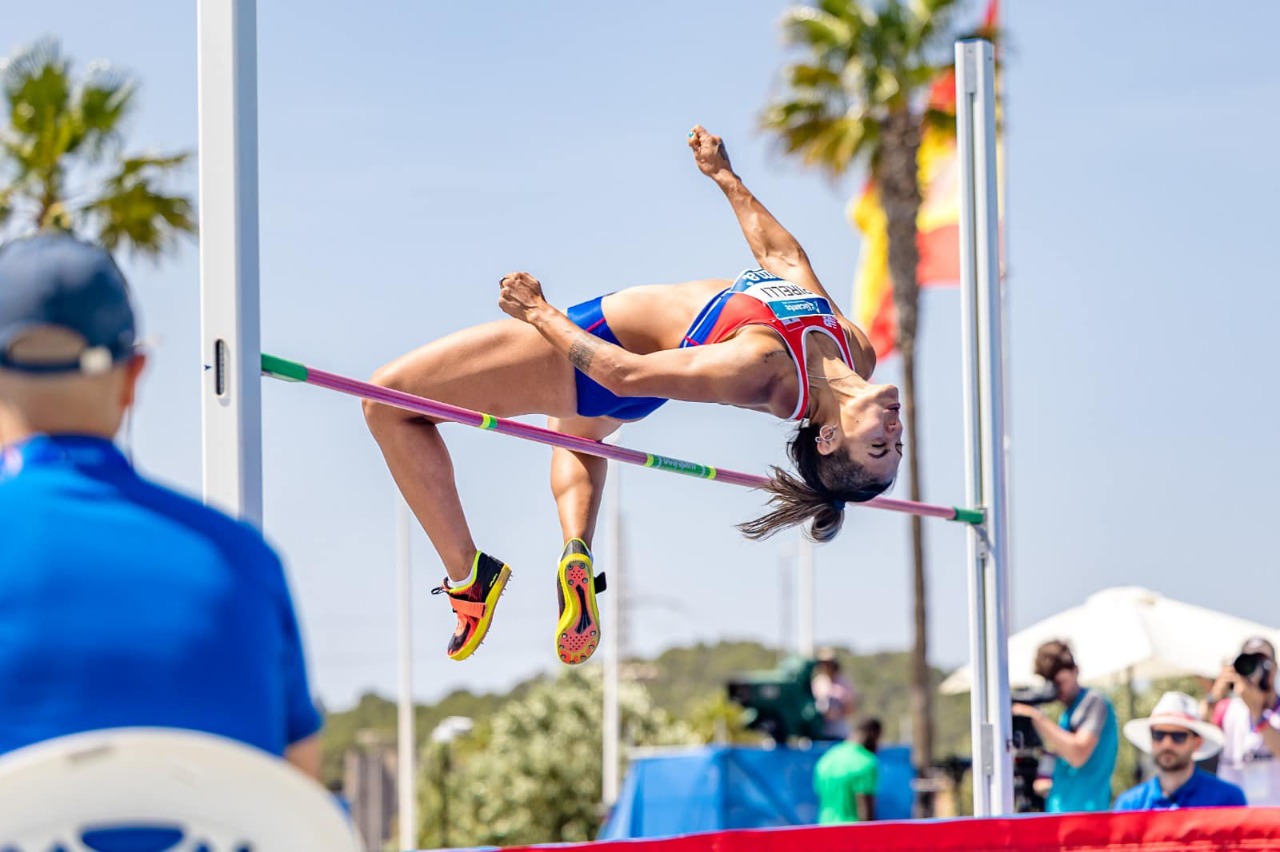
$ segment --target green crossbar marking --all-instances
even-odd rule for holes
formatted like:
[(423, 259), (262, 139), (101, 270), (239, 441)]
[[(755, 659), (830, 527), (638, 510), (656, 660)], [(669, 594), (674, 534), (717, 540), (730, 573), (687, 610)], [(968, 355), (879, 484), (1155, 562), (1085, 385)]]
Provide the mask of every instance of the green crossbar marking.
[(267, 354), (261, 354), (261, 369), (263, 373), (271, 377), (287, 381), (306, 382), (308, 378), (308, 370), (305, 365)]
[(645, 466), (682, 474), (704, 478), (714, 478), (715, 474), (714, 468), (696, 463), (648, 454)]
[(655, 462), (655, 457), (651, 454), (646, 454), (646, 460), (644, 464), (645, 467), (653, 467)]
[(482, 419), (480, 426), (482, 429), (491, 430), (495, 428), (497, 424), (496, 418), (489, 414), (481, 413)]
[(976, 525), (981, 524), (985, 522), (985, 511), (978, 509), (963, 509), (958, 507), (954, 509), (955, 513), (954, 520)]

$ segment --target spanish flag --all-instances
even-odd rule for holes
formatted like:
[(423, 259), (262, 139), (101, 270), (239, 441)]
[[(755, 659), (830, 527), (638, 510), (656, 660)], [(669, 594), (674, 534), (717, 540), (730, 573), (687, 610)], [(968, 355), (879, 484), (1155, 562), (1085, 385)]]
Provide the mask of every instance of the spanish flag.
[[(954, 133), (933, 127), (925, 127), (918, 154), (919, 182), (922, 200), (917, 217), (918, 281), (921, 288), (958, 285), (960, 278), (959, 247), (959, 164)], [(892, 353), (896, 345), (897, 315), (888, 263), (887, 219), (875, 181), (868, 181), (862, 193), (849, 204), (848, 213), (852, 223), (862, 233), (862, 244), (854, 287), (855, 321), (867, 334), (880, 360)], [(935, 80), (930, 90), (929, 107), (954, 115), (956, 107), (954, 69), (948, 69)], [(997, 181), (1003, 187), (1003, 144), (997, 144)], [(987, 12), (988, 24), (994, 22), (994, 2)], [(1003, 207), (1003, 192), (999, 192), (1000, 202)]]

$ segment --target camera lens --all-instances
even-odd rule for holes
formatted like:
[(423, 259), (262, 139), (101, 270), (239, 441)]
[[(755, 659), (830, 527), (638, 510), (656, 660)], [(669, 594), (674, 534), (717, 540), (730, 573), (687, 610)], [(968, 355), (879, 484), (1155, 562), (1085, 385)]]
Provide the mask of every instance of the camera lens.
[(1236, 672), (1243, 677), (1250, 677), (1257, 669), (1262, 658), (1262, 655), (1256, 654), (1240, 654), (1233, 662), (1233, 667)]

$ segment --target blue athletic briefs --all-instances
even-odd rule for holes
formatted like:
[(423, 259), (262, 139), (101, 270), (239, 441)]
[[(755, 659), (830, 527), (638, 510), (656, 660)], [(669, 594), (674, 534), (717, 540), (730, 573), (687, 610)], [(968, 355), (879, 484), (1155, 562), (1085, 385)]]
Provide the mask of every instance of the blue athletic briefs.
[(233, 738), (275, 754), (318, 731), (322, 721), (309, 693), (299, 632), (282, 565), (257, 531), (176, 493), (141, 479), (111, 442), (90, 436), (42, 436), (6, 449), (0, 457), (0, 753), (74, 732), (122, 726), (154, 726), (193, 729)]
[[(619, 397), (589, 377), (575, 367), (575, 380), (577, 396), (577, 414), (586, 417), (607, 416), (626, 421), (639, 420), (654, 412), (669, 400), (653, 397)], [(602, 296), (573, 306), (566, 311), (566, 316), (580, 328), (602, 340), (615, 345), (622, 346), (606, 322), (601, 306)]]

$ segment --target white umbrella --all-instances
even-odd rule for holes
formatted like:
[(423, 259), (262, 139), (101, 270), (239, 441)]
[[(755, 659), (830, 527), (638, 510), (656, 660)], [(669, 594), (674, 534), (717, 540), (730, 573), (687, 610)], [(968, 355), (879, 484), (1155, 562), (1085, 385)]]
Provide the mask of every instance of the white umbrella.
[[(1188, 675), (1215, 678), (1248, 636), (1261, 635), (1280, 645), (1280, 630), (1205, 608), (1170, 599), (1148, 589), (1130, 586), (1105, 589), (1090, 596), (1085, 602), (1026, 628), (1009, 637), (1010, 686), (1030, 686), (1040, 683), (1033, 670), (1036, 651), (1041, 644), (1056, 638), (1070, 645), (1084, 685), (1094, 685)], [(951, 673), (939, 687), (943, 695), (968, 692), (972, 681), (968, 664)]]

